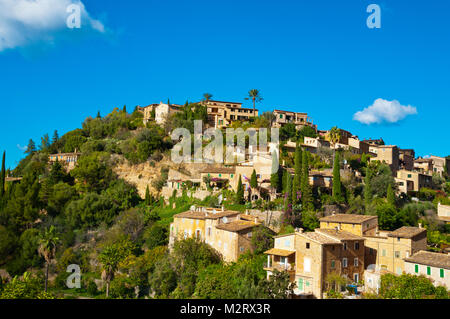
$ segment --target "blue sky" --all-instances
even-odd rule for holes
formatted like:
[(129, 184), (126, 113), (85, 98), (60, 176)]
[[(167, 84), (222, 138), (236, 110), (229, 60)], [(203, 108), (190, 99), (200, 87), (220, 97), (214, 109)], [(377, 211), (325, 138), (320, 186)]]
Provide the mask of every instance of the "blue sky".
[[(450, 82), (450, 26), (448, 22), (449, 2), (438, 0), (423, 1), (383, 0), (314, 1), (210, 0), (156, 1), (132, 0), (126, 1), (82, 0), (85, 7), (81, 29), (69, 29), (56, 23), (52, 28), (44, 29), (37, 22), (28, 29), (19, 28), (17, 32), (27, 33), (12, 48), (0, 49), (0, 102), (2, 114), (0, 129), (0, 150), (7, 149), (7, 166), (14, 167), (24, 155), (19, 146), (25, 146), (32, 137), (38, 145), (41, 135), (58, 130), (61, 134), (79, 127), (87, 116), (95, 116), (99, 109), (103, 116), (115, 107), (145, 105), (169, 100), (174, 103), (199, 100), (206, 91), (212, 93), (217, 100), (243, 101), (249, 89), (258, 88), (265, 99), (258, 107), (261, 111), (283, 109), (308, 113), (322, 130), (336, 125), (363, 138), (382, 138), (389, 144), (395, 144), (402, 148), (414, 148), (417, 155), (449, 156)], [(415, 107), (417, 112), (394, 123), (364, 124), (353, 119), (354, 114), (372, 105), (378, 99), (399, 101), (399, 105)], [(381, 6), (381, 29), (368, 29), (366, 8), (371, 2)], [(0, 36), (5, 23), (8, 12), (0, 14)], [(105, 29), (101, 31), (93, 27), (92, 21), (100, 22)]]

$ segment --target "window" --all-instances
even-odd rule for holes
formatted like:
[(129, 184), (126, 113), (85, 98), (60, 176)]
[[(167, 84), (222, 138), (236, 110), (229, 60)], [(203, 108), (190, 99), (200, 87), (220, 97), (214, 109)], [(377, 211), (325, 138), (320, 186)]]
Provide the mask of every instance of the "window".
[(410, 174), (408, 174), (408, 178), (411, 178), (413, 176)]
[(400, 258), (400, 251), (395, 251), (395, 258)]
[(207, 234), (210, 238), (211, 234), (211, 227), (208, 227), (207, 232)]
[(248, 238), (251, 238), (252, 236), (252, 232), (250, 232), (247, 234)]
[(358, 258), (354, 258), (354, 266), (357, 267), (358, 265)]
[(444, 278), (444, 269), (440, 269), (440, 278)]
[(354, 275), (354, 282), (357, 283), (359, 282), (359, 275), (360, 274), (356, 273)]
[(290, 240), (285, 240), (285, 247), (290, 247)]
[(427, 266), (427, 275), (431, 275), (431, 267), (429, 266)]
[(419, 265), (416, 264), (415, 267), (415, 273), (419, 273)]
[(331, 260), (331, 268), (334, 269), (335, 267), (335, 260)]
[(343, 249), (346, 250), (347, 250), (347, 243), (344, 243), (343, 245)]
[(307, 272), (311, 272), (311, 259), (309, 258), (304, 258), (304, 271)]
[(359, 242), (355, 242), (355, 250), (359, 250)]
[(244, 247), (240, 247), (240, 252), (244, 252)]
[(310, 243), (306, 243), (306, 249), (310, 249)]
[(400, 240), (400, 237), (397, 237), (397, 242), (400, 242), (401, 238)]
[(343, 258), (342, 263), (342, 265), (345, 269), (348, 265), (348, 261), (347, 258)]

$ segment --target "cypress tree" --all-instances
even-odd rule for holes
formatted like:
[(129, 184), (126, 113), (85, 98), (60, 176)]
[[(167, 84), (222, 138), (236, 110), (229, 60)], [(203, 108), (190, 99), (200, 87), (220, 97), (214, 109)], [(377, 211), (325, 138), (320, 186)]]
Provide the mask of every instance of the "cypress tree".
[(288, 173), (286, 169), (283, 170), (282, 181), (282, 192), (285, 193), (286, 191), (286, 187), (287, 183)]
[(239, 179), (237, 188), (236, 197), (236, 203), (239, 204), (244, 204), (244, 190), (242, 182), (241, 175), (239, 175)]
[(279, 192), (280, 185), (279, 180), (279, 176), (278, 172), (272, 174), (270, 179), (271, 185), (276, 191), (277, 192)]
[(256, 173), (255, 169), (254, 169), (251, 176), (250, 185), (253, 188), (257, 188), (258, 186), (257, 176)]
[(370, 205), (372, 198), (371, 181), (371, 172), (369, 168), (366, 168), (366, 176), (364, 180), (365, 185), (364, 188), (364, 196), (366, 211), (367, 213), (368, 207)]
[(387, 190), (387, 201), (390, 205), (395, 206), (395, 195), (391, 184), (389, 182)]
[(123, 111), (122, 109), (123, 113), (127, 113), (127, 109), (125, 104), (123, 107)]
[(293, 203), (297, 203), (300, 201), (297, 197), (298, 192), (300, 191), (302, 176), (302, 151), (300, 146), (297, 146), (296, 151), (295, 149), (294, 166), (295, 172), (293, 180), (292, 191), (292, 195)]
[(97, 117), (97, 118), (101, 118), (100, 110), (99, 112), (98, 110)]
[(151, 199), (148, 185), (147, 184), (145, 195), (145, 205), (149, 206), (150, 204), (151, 206)]
[(292, 204), (292, 178), (290, 174), (288, 173), (287, 172), (286, 183), (285, 199), (284, 206), (285, 211), (286, 213), (289, 209), (289, 205)]
[(309, 183), (309, 166), (307, 152), (305, 151), (302, 155), (302, 175), (301, 192), (302, 198), (301, 196), (303, 208), (305, 210), (311, 210), (314, 208), (313, 203), (312, 192), (311, 187)]
[(333, 166), (333, 178), (332, 195), (335, 202), (340, 202), (342, 199), (341, 189), (340, 168), (340, 155), (338, 151), (336, 151)]
[(6, 153), (5, 151), (3, 152), (2, 163), (0, 179), (0, 198), (2, 198), (5, 192), (5, 188), (6, 176), (5, 161)]

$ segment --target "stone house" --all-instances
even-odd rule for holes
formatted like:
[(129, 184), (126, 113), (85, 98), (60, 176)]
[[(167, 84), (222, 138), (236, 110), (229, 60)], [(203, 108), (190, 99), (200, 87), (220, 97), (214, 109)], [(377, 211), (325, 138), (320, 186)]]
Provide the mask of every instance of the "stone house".
[(251, 239), (255, 227), (261, 225), (257, 220), (251, 221), (240, 218), (241, 213), (237, 211), (192, 206), (189, 211), (174, 215), (174, 221), (170, 226), (169, 247), (172, 248), (176, 240), (190, 238), (196, 238), (205, 242), (218, 251), (226, 262), (230, 262), (237, 261), (240, 255), (252, 250)]
[(279, 128), (289, 123), (295, 124), (297, 130), (299, 130), (306, 126), (312, 127), (317, 132), (317, 125), (315, 125), (310, 117), (308, 117), (307, 113), (291, 112), (290, 111), (274, 110), (273, 113), (274, 117), (274, 121), (272, 125), (273, 127), (277, 127)]
[(268, 256), (268, 261), (265, 268), (269, 277), (275, 269), (289, 271), (291, 277), (295, 282), (297, 287), (293, 292), (298, 296), (312, 296), (316, 298), (323, 298), (325, 290), (327, 289), (327, 276), (330, 274), (337, 274), (342, 276), (348, 278), (349, 282), (359, 282), (362, 277), (364, 270), (364, 238), (342, 230), (322, 229), (316, 229), (315, 232), (303, 232), (301, 229), (292, 234), (276, 237), (274, 248), (265, 252)]
[(408, 171), (403, 169), (398, 171), (397, 172), (397, 178), (401, 180), (406, 181), (406, 183), (410, 182), (414, 183), (412, 185), (412, 190), (409, 184), (407, 187), (407, 191), (411, 191), (411, 190), (416, 192), (420, 190), (420, 189), (424, 187), (431, 188), (432, 186), (432, 176), (418, 171)]

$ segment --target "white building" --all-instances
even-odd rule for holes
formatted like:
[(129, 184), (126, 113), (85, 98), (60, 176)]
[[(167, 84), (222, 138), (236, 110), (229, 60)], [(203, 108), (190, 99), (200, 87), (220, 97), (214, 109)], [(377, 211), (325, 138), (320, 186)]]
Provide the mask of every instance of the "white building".
[(405, 272), (411, 274), (419, 276), (419, 275), (423, 275), (432, 280), (435, 286), (445, 286), (450, 290), (450, 255), (448, 254), (439, 253), (424, 251), (419, 251), (408, 258), (404, 259), (405, 263)]

